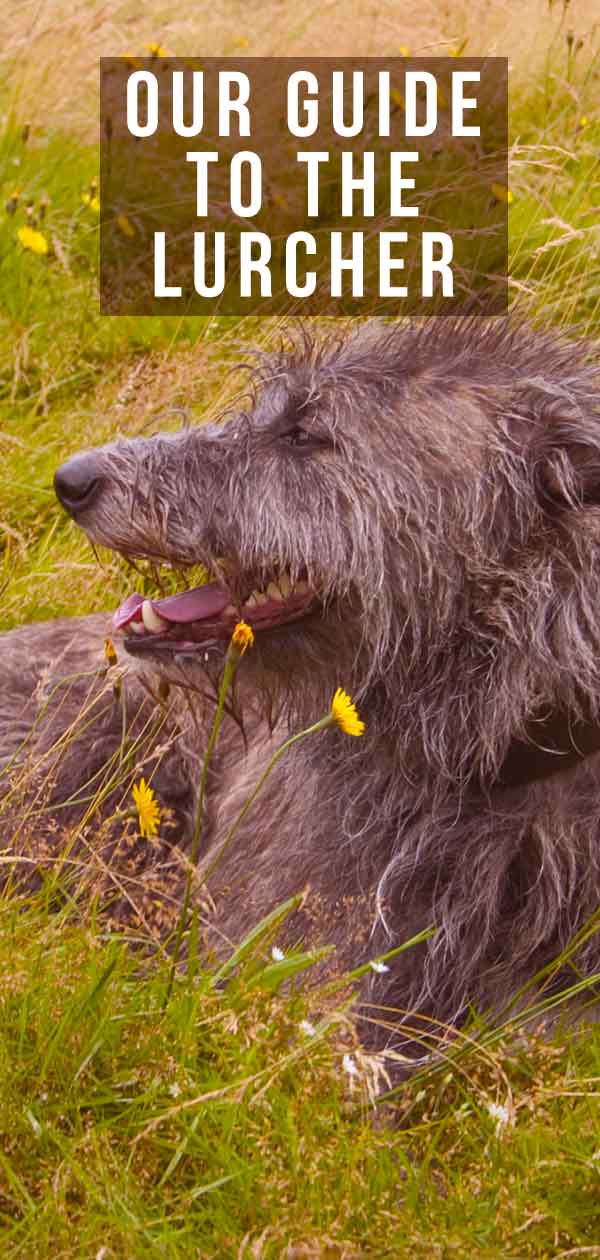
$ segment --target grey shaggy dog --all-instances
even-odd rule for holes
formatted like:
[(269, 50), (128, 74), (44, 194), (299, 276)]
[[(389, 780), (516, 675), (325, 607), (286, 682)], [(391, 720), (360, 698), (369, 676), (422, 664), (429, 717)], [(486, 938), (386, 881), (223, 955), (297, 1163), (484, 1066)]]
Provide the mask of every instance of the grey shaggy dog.
[[(287, 923), (288, 940), (336, 945), (339, 967), (356, 966), (431, 926), (432, 936), (365, 980), (365, 1021), (372, 1003), (382, 1005), (401, 1042), (463, 1021), (471, 1008), (497, 1012), (570, 944), (570, 960), (544, 980), (553, 991), (600, 971), (600, 937), (583, 929), (600, 904), (600, 510), (600, 373), (585, 346), (514, 323), (474, 319), (363, 327), (346, 339), (297, 336), (286, 350), (264, 360), (255, 375), (252, 395), (224, 423), (110, 444), (72, 459), (56, 474), (58, 496), (91, 540), (129, 556), (209, 568), (214, 583), (170, 600), (131, 598), (117, 615), (122, 672), (103, 669), (104, 617), (33, 625), (3, 636), (1, 648), (0, 748), (6, 767), (9, 848), (25, 861), (52, 861), (69, 835), (72, 855), (97, 853), (116, 916), (149, 916), (158, 884), (172, 917), (178, 907), (183, 858), (190, 842), (201, 762), (227, 643), (240, 615), (254, 626), (256, 640), (238, 669), (234, 700), (210, 773), (197, 891), (207, 948), (224, 949), (284, 898), (308, 887), (303, 907)], [(298, 743), (284, 756), (204, 888), (200, 874), (212, 867), (223, 838), (270, 754), (287, 734), (325, 714), (338, 684), (349, 690), (367, 726), (361, 739), (330, 729)], [(170, 823), (153, 844), (137, 841), (130, 822), (117, 836), (124, 796), (141, 771), (151, 778)], [(104, 774), (122, 743), (123, 720), (129, 724), (129, 757), (117, 788)], [(101, 788), (97, 813), (89, 817), (89, 800)]]

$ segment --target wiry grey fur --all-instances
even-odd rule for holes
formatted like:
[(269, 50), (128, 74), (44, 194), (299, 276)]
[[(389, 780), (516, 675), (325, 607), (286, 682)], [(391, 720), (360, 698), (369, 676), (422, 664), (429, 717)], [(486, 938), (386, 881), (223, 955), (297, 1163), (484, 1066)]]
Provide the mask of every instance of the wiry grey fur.
[[(337, 945), (341, 965), (356, 965), (433, 924), (429, 942), (391, 961), (389, 972), (371, 976), (369, 1000), (399, 1009), (395, 1023), (460, 1023), (470, 1006), (498, 1009), (571, 941), (600, 903), (600, 756), (594, 755), (545, 779), (520, 786), (500, 786), (501, 768), (514, 740), (534, 738), (536, 717), (549, 711), (564, 713), (566, 722), (600, 717), (600, 374), (585, 346), (502, 321), (440, 319), (421, 326), (364, 327), (348, 339), (311, 340), (305, 335), (260, 366), (249, 402), (224, 424), (107, 445), (94, 454), (103, 490), (77, 518), (92, 540), (125, 553), (180, 565), (205, 563), (242, 597), (280, 568), (307, 577), (322, 599), (323, 612), (258, 638), (239, 669), (237, 695), (246, 745), (233, 722), (226, 728), (211, 779), (202, 848), (209, 861), (274, 746), (291, 730), (324, 714), (337, 684), (350, 691), (367, 726), (360, 740), (329, 730), (296, 745), (281, 762), (210, 881), (214, 907), (204, 918), (211, 940), (234, 940), (283, 898), (309, 884), (311, 892), (289, 935)], [(209, 678), (221, 667), (222, 646), (193, 657), (158, 659), (140, 671), (156, 692), (159, 677), (177, 684), (171, 743), (156, 781), (163, 804), (174, 798), (176, 843), (184, 850), (189, 839), (201, 755), (211, 711)], [(87, 654), (91, 639), (103, 646), (99, 620), (41, 627), (5, 636), (0, 667), (9, 672), (1, 750), (17, 746), (15, 708), (25, 700), (22, 660), (49, 661), (59, 641)], [(557, 987), (600, 970), (600, 938), (592, 933), (553, 984)], [(81, 751), (57, 765), (52, 802), (74, 793)], [(118, 707), (95, 738), (94, 764), (113, 750), (121, 726)], [(137, 665), (125, 683), (137, 698)], [(311, 439), (297, 445), (299, 428)]]

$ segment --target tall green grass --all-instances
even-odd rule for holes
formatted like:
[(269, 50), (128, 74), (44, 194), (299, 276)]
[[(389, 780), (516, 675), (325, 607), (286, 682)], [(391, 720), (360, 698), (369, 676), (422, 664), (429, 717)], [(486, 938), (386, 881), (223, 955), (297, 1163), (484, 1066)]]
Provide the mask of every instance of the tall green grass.
[(232, 1257), (429, 1257), (433, 1256), (536, 1257), (594, 1253), (600, 1228), (600, 1154), (597, 1115), (600, 1039), (563, 1032), (554, 1040), (511, 1031), (499, 1042), (465, 1045), (459, 1057), (401, 1086), (374, 1125), (369, 1105), (374, 1089), (386, 1089), (385, 1061), (362, 1055), (348, 1011), (320, 994), (281, 989), (293, 966), (307, 968), (310, 958), (271, 960), (272, 924), (255, 933), (224, 985), (213, 967), (199, 973), (192, 992), (184, 985), (163, 1011), (169, 960), (143, 961), (118, 940), (106, 936), (92, 913), (84, 925), (72, 910), (49, 914), (42, 894), (28, 906), (5, 905), (0, 916), (0, 1239), (6, 1260), (59, 1258)]

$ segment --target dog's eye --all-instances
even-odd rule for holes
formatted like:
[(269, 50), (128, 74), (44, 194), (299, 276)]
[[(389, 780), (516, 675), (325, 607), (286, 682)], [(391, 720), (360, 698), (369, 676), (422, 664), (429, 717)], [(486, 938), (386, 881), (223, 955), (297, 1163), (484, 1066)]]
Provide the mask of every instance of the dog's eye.
[(283, 435), (284, 440), (288, 446), (296, 448), (302, 448), (306, 450), (321, 448), (329, 444), (328, 440), (322, 436), (298, 426), (296, 426)]
[(314, 440), (308, 432), (299, 427), (295, 428), (286, 435), (287, 437), (288, 444), (292, 446), (303, 446), (310, 445)]

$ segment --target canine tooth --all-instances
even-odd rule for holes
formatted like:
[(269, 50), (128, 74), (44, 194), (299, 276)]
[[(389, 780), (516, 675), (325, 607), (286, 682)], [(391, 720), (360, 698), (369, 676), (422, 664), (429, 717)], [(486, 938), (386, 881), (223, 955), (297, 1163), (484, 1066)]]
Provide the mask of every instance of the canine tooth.
[(127, 629), (132, 631), (135, 635), (143, 635), (145, 632), (142, 622), (133, 621), (128, 624)]
[(248, 599), (244, 602), (246, 607), (255, 607), (258, 602), (257, 592), (252, 592)]
[(165, 620), (158, 615), (152, 607), (150, 600), (145, 599), (141, 607), (142, 619), (145, 627), (150, 633), (157, 634), (162, 633), (168, 624)]
[(274, 582), (270, 582), (267, 587), (267, 596), (271, 599), (280, 602), (282, 602), (284, 598), (279, 588), (275, 584)]
[(292, 591), (292, 585), (288, 574), (284, 573), (279, 579), (279, 588), (284, 598), (287, 599), (290, 595)]

